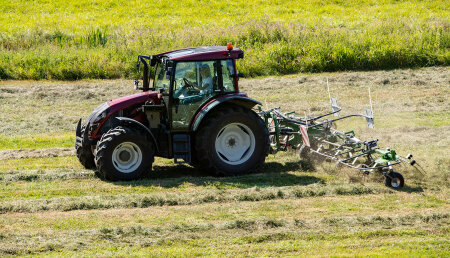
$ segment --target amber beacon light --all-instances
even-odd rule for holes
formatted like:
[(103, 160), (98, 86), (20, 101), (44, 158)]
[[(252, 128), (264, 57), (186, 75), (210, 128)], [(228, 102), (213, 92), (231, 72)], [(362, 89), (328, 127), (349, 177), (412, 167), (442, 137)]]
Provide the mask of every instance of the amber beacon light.
[(231, 42), (228, 42), (227, 45), (227, 50), (229, 51), (233, 50), (233, 46)]

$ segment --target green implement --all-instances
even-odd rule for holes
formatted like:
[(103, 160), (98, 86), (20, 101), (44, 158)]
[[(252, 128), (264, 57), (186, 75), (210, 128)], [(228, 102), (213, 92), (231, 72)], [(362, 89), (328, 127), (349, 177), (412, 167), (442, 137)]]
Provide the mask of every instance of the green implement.
[(332, 112), (317, 116), (301, 117), (297, 116), (294, 112), (282, 113), (279, 108), (275, 108), (264, 111), (258, 106), (260, 116), (265, 122), (270, 134), (271, 151), (272, 155), (279, 151), (284, 151), (291, 150), (299, 152), (300, 158), (308, 159), (315, 155), (318, 160), (333, 161), (337, 164), (346, 166), (360, 171), (366, 175), (375, 172), (380, 172), (385, 179), (385, 183), (388, 187), (397, 188), (403, 187), (404, 183), (403, 176), (393, 170), (393, 166), (403, 163), (408, 163), (413, 166), (422, 173), (425, 171), (412, 159), (412, 155), (409, 154), (404, 158), (397, 154), (395, 150), (387, 149), (382, 151), (378, 146), (378, 139), (367, 141), (363, 141), (356, 138), (354, 131), (348, 131), (346, 132), (337, 130), (335, 122), (341, 120), (353, 117), (361, 117), (365, 118), (368, 126), (374, 129), (374, 120), (372, 110), (366, 110), (364, 115), (360, 114), (349, 115), (332, 119), (325, 119), (331, 115), (338, 115), (341, 110), (337, 105), (337, 99), (332, 99)]

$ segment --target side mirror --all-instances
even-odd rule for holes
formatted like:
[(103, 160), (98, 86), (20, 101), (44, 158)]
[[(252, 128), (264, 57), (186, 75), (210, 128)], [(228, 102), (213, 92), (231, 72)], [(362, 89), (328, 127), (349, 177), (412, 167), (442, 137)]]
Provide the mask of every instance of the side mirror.
[(153, 55), (151, 55), (150, 58), (149, 65), (151, 66), (155, 66), (157, 62), (157, 57)]
[(166, 80), (170, 80), (173, 73), (173, 69), (172, 67), (168, 67), (166, 73)]
[(237, 80), (239, 80), (241, 78), (245, 77), (243, 73), (239, 73), (236, 75), (234, 75)]

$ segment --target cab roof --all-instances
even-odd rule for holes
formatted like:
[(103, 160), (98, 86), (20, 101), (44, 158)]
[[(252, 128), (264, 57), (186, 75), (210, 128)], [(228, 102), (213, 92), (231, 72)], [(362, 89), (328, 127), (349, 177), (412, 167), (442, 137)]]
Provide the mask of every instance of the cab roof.
[(161, 53), (156, 56), (161, 57), (167, 57), (171, 60), (178, 61), (185, 61), (206, 60), (229, 59), (234, 59), (243, 58), (243, 51), (238, 48), (234, 48), (230, 51), (228, 51), (226, 46), (207, 46), (203, 47), (199, 47), (182, 49)]

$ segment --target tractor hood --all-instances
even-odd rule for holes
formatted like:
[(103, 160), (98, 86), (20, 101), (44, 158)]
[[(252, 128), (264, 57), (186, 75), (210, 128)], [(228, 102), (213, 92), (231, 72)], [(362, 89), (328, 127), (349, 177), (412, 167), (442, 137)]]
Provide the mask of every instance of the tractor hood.
[[(85, 131), (84, 139), (87, 140), (87, 136), (94, 138), (100, 138), (96, 136), (98, 132), (105, 122), (109, 120), (110, 117), (114, 116), (117, 112), (126, 108), (134, 105), (143, 104), (147, 101), (152, 100), (157, 104), (161, 104), (160, 103), (157, 92), (143, 92), (123, 97), (106, 102), (97, 107), (91, 114), (88, 118), (85, 127), (90, 129)], [(80, 131), (81, 134), (81, 128)]]
[(112, 100), (108, 102), (110, 109), (109, 115), (113, 114), (118, 111), (125, 108), (136, 104), (143, 103), (149, 100), (153, 100), (157, 99), (157, 94), (159, 93), (152, 91), (147, 91), (149, 92), (144, 92), (131, 95)]

